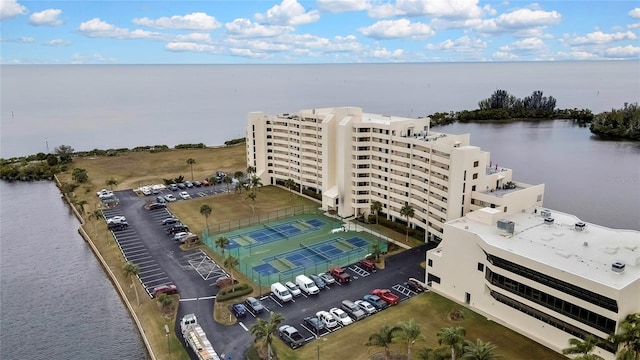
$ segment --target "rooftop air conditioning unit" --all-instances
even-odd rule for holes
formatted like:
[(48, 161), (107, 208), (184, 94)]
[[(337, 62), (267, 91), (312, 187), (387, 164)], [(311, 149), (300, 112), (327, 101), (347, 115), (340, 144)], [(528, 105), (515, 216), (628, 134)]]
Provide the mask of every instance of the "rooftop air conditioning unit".
[(549, 225), (553, 225), (554, 223), (554, 218), (550, 217), (546, 217), (544, 220), (544, 224)]
[(585, 229), (586, 225), (584, 222), (576, 222), (575, 225), (574, 230), (577, 231), (583, 231)]
[(618, 273), (622, 273), (623, 272), (625, 268), (625, 264), (620, 262), (614, 262), (611, 266), (611, 270), (614, 272)]
[(505, 231), (511, 234), (513, 234), (515, 230), (515, 224), (513, 221), (502, 219), (501, 219), (497, 221), (497, 225), (498, 229)]
[(541, 217), (546, 218), (550, 217), (551, 216), (551, 212), (549, 210), (545, 209), (541, 209), (540, 214)]

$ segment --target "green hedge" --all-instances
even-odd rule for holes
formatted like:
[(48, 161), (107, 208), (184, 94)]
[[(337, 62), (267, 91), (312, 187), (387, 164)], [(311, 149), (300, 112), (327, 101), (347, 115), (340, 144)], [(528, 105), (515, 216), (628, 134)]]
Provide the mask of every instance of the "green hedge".
[[(248, 284), (244, 283), (234, 285), (233, 287), (227, 287), (219, 291), (216, 297), (216, 301), (225, 301), (233, 299), (247, 295), (253, 292), (253, 288)], [(236, 291), (232, 291), (233, 288)]]
[[(406, 225), (401, 223), (394, 222), (387, 219), (382, 213), (378, 218), (378, 224), (382, 226), (386, 227), (395, 231), (402, 234), (406, 234)], [(425, 231), (421, 229), (415, 229), (409, 228), (409, 236), (416, 239), (420, 241), (425, 241)], [(376, 216), (369, 214), (368, 217), (368, 222), (374, 224), (376, 223)]]

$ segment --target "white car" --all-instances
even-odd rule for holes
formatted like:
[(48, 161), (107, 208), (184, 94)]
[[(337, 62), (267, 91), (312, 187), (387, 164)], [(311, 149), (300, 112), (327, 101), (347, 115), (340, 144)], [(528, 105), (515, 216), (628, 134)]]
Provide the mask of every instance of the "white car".
[(172, 194), (168, 194), (164, 196), (164, 199), (169, 202), (172, 202), (177, 200), (177, 198)]
[(126, 217), (124, 216), (113, 216), (115, 217), (108, 218), (106, 221), (108, 224), (114, 223), (122, 223), (126, 222)]
[(101, 189), (101, 190), (96, 193), (96, 194), (98, 197), (106, 195), (110, 195), (114, 193), (113, 192), (107, 189)]
[(189, 233), (187, 232), (180, 232), (175, 234), (174, 233), (173, 240), (175, 241), (179, 241), (185, 237), (189, 235)]
[(329, 312), (325, 311), (317, 311), (316, 315), (321, 321), (325, 326), (325, 327), (330, 329), (331, 328), (337, 327), (338, 324), (335, 318)]
[(330, 309), (329, 313), (342, 325), (345, 326), (349, 325), (353, 323), (353, 319), (347, 315), (347, 313), (340, 309), (335, 307), (331, 309)]
[(317, 275), (326, 283), (326, 285), (336, 284), (335, 283), (335, 279), (328, 273), (321, 273)]
[(370, 315), (376, 312), (377, 311), (376, 308), (367, 301), (363, 300), (358, 300), (354, 302), (354, 303), (360, 307), (366, 314)]
[(291, 295), (295, 297), (300, 296), (302, 293), (300, 289), (297, 285), (290, 281), (285, 283), (286, 288), (290, 291)]
[(179, 195), (182, 199), (187, 200), (187, 199), (191, 199), (191, 196), (185, 191), (183, 191), (179, 193)]

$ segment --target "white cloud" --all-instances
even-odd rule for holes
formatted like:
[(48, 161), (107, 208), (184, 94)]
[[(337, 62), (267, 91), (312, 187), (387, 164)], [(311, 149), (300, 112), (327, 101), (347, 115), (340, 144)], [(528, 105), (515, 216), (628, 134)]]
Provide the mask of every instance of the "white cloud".
[(468, 25), (474, 26), (477, 31), (485, 33), (493, 33), (497, 34), (502, 33), (523, 30), (530, 28), (545, 27), (558, 24), (561, 20), (561, 14), (556, 11), (549, 12), (540, 10), (521, 9), (508, 13), (502, 14), (496, 18), (485, 20), (478, 22), (469, 22)]
[(370, 0), (317, 0), (317, 4), (320, 9), (329, 12), (335, 13), (351, 11), (360, 11), (369, 9), (371, 6)]
[(71, 60), (71, 64), (113, 64), (117, 63), (117, 58), (112, 58), (106, 57), (99, 53), (90, 54), (86, 54), (76, 53)]
[(0, 20), (9, 19), (13, 18), (20, 15), (26, 14), (29, 11), (26, 7), (18, 3), (17, 0), (2, 0), (0, 3)]
[(631, 29), (640, 28), (640, 23), (632, 23), (634, 24), (629, 24), (628, 23), (627, 28)]
[(184, 16), (176, 15), (169, 17), (162, 17), (157, 19), (141, 18), (134, 18), (133, 21), (134, 25), (145, 26), (160, 29), (178, 29), (200, 31), (211, 31), (219, 28), (221, 25), (214, 17), (202, 12), (195, 12)]
[(56, 47), (63, 47), (71, 45), (71, 42), (67, 40), (61, 39), (53, 39), (46, 43), (46, 45)]
[(570, 60), (593, 60), (602, 59), (597, 55), (589, 52), (583, 51), (573, 51), (569, 52), (558, 52), (556, 55), (560, 58)]
[(317, 21), (320, 16), (317, 10), (306, 12), (303, 6), (296, 1), (298, 0), (283, 0), (280, 5), (276, 5), (271, 8), (264, 14), (257, 13), (254, 16), (257, 21), (269, 24), (280, 25), (293, 25), (291, 26), (310, 23)]
[(338, 36), (331, 38), (320, 37), (309, 34), (288, 34), (277, 38), (281, 43), (288, 44), (296, 48), (305, 48), (313, 50), (321, 51), (326, 53), (331, 52), (357, 52), (362, 51), (362, 46), (353, 35), (345, 36)]
[(35, 43), (35, 39), (33, 37), (29, 37), (21, 36), (23, 37), (15, 38), (2, 38), (1, 37), (0, 42), (5, 42), (24, 43)]
[(204, 43), (208, 43), (212, 41), (210, 34), (208, 33), (195, 32), (195, 33), (184, 34), (180, 34), (175, 37), (177, 38), (175, 38), (177, 42), (189, 42)]
[(63, 11), (59, 9), (48, 9), (41, 12), (37, 12), (32, 14), (29, 19), (29, 23), (36, 26), (58, 26), (62, 24), (62, 21), (58, 18)]
[(499, 48), (503, 52), (513, 52), (530, 53), (539, 52), (545, 49), (545, 44), (541, 39), (537, 38), (528, 38), (516, 41), (509, 45), (503, 46)]
[(111, 24), (105, 22), (98, 18), (93, 18), (91, 20), (81, 23), (78, 29), (79, 32), (88, 37), (101, 38), (133, 39), (163, 40), (165, 37), (163, 34), (136, 29), (132, 31), (124, 28), (119, 28)]
[(450, 51), (461, 52), (477, 52), (482, 50), (488, 47), (488, 43), (479, 39), (472, 39), (466, 35), (454, 40), (448, 39), (444, 41), (437, 45), (431, 44), (427, 45), (427, 49), (432, 50)]
[(640, 47), (636, 46), (628, 45), (624, 47), (616, 47), (605, 50), (604, 56), (612, 58), (637, 58), (640, 54)]
[(215, 53), (219, 53), (219, 49), (212, 45), (194, 43), (192, 42), (170, 42), (165, 45), (165, 49), (169, 51), (178, 52), (186, 52)]
[(379, 21), (370, 26), (358, 29), (363, 35), (377, 39), (417, 38), (416, 39), (429, 37), (434, 35), (435, 33), (429, 25), (420, 22), (412, 23), (407, 19), (400, 19), (396, 20), (385, 20)]
[(294, 31), (294, 28), (290, 26), (283, 26), (275, 25), (271, 26), (267, 25), (263, 25), (256, 23), (252, 23), (251, 20), (244, 18), (239, 18), (231, 22), (225, 24), (226, 32), (233, 36), (240, 37), (273, 37), (285, 33)]
[(253, 58), (264, 58), (268, 57), (268, 54), (259, 52), (255, 52), (249, 49), (234, 48), (230, 48), (229, 53), (234, 56)]
[(495, 52), (492, 57), (497, 60), (514, 60), (518, 59), (518, 56), (514, 54), (507, 52), (497, 51), (499, 52)]
[(384, 3), (380, 5), (373, 6), (369, 12), (369, 16), (382, 18), (401, 15), (410, 16), (426, 16), (439, 17), (453, 19), (463, 19), (478, 18), (482, 16), (483, 11), (478, 5), (479, 0), (439, 0), (435, 1), (415, 0), (396, 0), (395, 3)]
[(640, 8), (634, 8), (628, 12), (628, 15), (633, 18), (640, 18)]
[(393, 51), (390, 51), (385, 48), (376, 48), (371, 51), (370, 54), (371, 57), (379, 59), (400, 59), (403, 55), (405, 50), (401, 49), (397, 49)]
[(606, 34), (600, 31), (595, 31), (597, 32), (590, 33), (583, 37), (577, 37), (570, 41), (571, 44), (576, 45), (585, 45), (604, 44), (613, 42), (617, 41), (628, 40), (634, 40), (638, 37), (634, 33), (630, 31), (624, 32), (619, 32), (610, 34)]

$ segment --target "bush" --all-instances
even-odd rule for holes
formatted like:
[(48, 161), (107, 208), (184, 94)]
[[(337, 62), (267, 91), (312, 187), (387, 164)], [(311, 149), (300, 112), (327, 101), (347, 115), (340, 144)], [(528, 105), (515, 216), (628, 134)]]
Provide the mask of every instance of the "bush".
[(316, 193), (316, 191), (308, 189), (303, 189), (302, 192), (303, 194), (311, 197), (321, 201), (322, 199), (322, 194), (320, 193)]
[(226, 141), (225, 142), (224, 144), (227, 146), (234, 145), (238, 144), (243, 143), (246, 141), (246, 138), (242, 137), (244, 138), (239, 138)]
[[(230, 286), (220, 290), (216, 296), (216, 301), (225, 301), (233, 299), (247, 295), (253, 292), (253, 288), (248, 284), (244, 283), (234, 285), (233, 287)], [(231, 290), (236, 289), (233, 291)]]
[(198, 144), (179, 144), (175, 146), (175, 149), (201, 149), (206, 148), (205, 144), (201, 143), (196, 143)]

